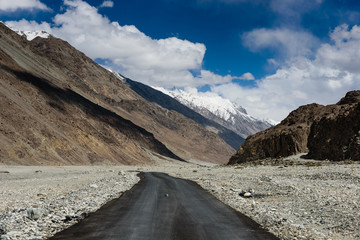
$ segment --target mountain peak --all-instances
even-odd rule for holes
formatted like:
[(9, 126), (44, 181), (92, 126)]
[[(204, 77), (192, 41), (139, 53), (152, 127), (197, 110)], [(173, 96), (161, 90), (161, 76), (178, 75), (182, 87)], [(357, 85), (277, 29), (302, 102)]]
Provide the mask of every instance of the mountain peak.
[(260, 131), (272, 126), (273, 124), (269, 121), (263, 121), (250, 116), (244, 108), (238, 104), (222, 97), (214, 93), (206, 92), (199, 92), (195, 89), (184, 90), (173, 88), (171, 91), (160, 87), (153, 87), (156, 89), (172, 97), (205, 117), (215, 121), (224, 126), (234, 131), (243, 137), (246, 137)]
[(25, 31), (16, 29), (9, 26), (5, 24), (5, 25), (13, 31), (17, 33), (17, 34), (21, 36), (25, 36), (28, 41), (31, 41), (37, 37), (43, 38), (47, 38), (51, 35), (45, 31)]

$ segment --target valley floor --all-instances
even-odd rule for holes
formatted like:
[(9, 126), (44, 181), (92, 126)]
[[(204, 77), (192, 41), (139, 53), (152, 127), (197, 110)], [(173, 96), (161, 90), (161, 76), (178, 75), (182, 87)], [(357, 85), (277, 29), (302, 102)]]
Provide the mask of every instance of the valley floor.
[[(255, 164), (250, 164), (235, 166), (219, 166), (213, 165), (181, 163), (163, 160), (152, 166), (80, 166), (50, 167), (0, 166), (0, 233), (1, 239), (44, 239), (65, 228), (77, 222), (87, 214), (97, 209), (111, 199), (120, 196), (122, 192), (132, 187), (139, 179), (136, 175), (138, 171), (151, 171), (164, 172), (173, 176), (193, 180), (213, 194), (220, 200), (241, 212), (249, 216), (282, 239), (360, 239), (360, 163), (340, 163), (318, 162), (300, 159), (298, 155), (279, 161), (260, 161)], [(240, 197), (239, 192), (254, 189), (254, 195), (249, 198)], [(40, 218), (36, 220), (28, 219), (30, 213), (40, 214)]]

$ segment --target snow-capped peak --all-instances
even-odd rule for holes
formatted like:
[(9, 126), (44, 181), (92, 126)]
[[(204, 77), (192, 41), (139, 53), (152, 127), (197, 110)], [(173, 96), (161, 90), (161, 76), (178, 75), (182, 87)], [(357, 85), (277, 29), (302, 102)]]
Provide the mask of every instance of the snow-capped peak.
[(13, 32), (14, 31), (21, 36), (25, 35), (28, 41), (31, 41), (37, 37), (46, 38), (47, 38), (51, 35), (50, 34), (44, 31), (30, 31), (14, 30), (13, 28)]
[(237, 104), (216, 94), (207, 92), (205, 93), (195, 91), (187, 91), (179, 89), (167, 90), (163, 88), (159, 87), (153, 87), (156, 89), (176, 99), (180, 102), (188, 106), (203, 108), (208, 110), (215, 115), (227, 121), (231, 120), (231, 116), (240, 114), (249, 118), (253, 118), (247, 114), (246, 110)]
[(23, 36), (25, 35), (28, 41), (31, 41), (37, 37), (46, 38), (47, 38), (51, 35), (45, 31), (40, 30), (36, 31), (25, 31), (16, 29), (8, 25), (1, 21), (0, 22), (3, 23), (9, 28), (13, 31), (17, 33), (18, 35)]
[(207, 118), (213, 120), (227, 128), (232, 130), (241, 136), (245, 138), (250, 135), (263, 130), (274, 125), (271, 121), (265, 121), (257, 119), (247, 114), (246, 110), (239, 105), (214, 93), (208, 92), (205, 93), (199, 92), (195, 89), (189, 89), (183, 90), (177, 89), (169, 90), (159, 87), (152, 87), (161, 92), (174, 98), (183, 104)]

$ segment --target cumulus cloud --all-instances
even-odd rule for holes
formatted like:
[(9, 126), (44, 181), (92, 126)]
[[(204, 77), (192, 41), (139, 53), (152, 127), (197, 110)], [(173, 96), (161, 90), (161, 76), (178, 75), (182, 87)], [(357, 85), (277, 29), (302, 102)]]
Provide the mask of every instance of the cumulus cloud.
[(257, 52), (266, 49), (270, 49), (280, 56), (280, 58), (287, 58), (297, 56), (309, 56), (319, 45), (319, 40), (314, 36), (310, 33), (305, 31), (297, 31), (284, 28), (271, 29), (259, 28), (243, 34), (242, 38), (244, 46), (248, 47), (252, 51)]
[(102, 7), (108, 7), (112, 8), (114, 4), (114, 2), (112, 1), (105, 1), (99, 6)]
[(25, 10), (34, 10), (32, 9), (46, 10), (46, 11), (50, 10), (46, 5), (42, 3), (38, 0), (0, 0), (0, 10), (3, 11), (8, 11), (13, 12), (20, 9)]
[(270, 117), (272, 119), (279, 121), (286, 117), (289, 112), (301, 105), (314, 102), (322, 104), (336, 103), (348, 91), (356, 89), (360, 89), (360, 70), (359, 66), (360, 58), (360, 26), (355, 25), (351, 28), (346, 25), (341, 25), (334, 29), (330, 34), (331, 43), (322, 44), (315, 53), (314, 58), (307, 58), (303, 56), (295, 57), (288, 61), (287, 64), (278, 69), (275, 74), (266, 77), (257, 81), (257, 88), (245, 88), (233, 83), (224, 84), (212, 87), (212, 91), (222, 95), (241, 104), (247, 109), (249, 113), (262, 118)]
[[(228, 82), (237, 77), (228, 76), (221, 76), (202, 69), (202, 64), (206, 48), (204, 44), (191, 42), (173, 37), (162, 39), (153, 39), (143, 33), (133, 25), (120, 26), (117, 22), (112, 22), (107, 18), (98, 13), (98, 9), (81, 0), (64, 0), (65, 12), (61, 14), (57, 14), (53, 19), (55, 26), (51, 28), (48, 23), (35, 24), (37, 22), (30, 22), (23, 20), (16, 22), (5, 22), (12, 27), (23, 30), (39, 30), (42, 26), (47, 31), (55, 36), (66, 40), (78, 49), (84, 52), (93, 59), (103, 59), (110, 63), (115, 70), (119, 71), (126, 76), (150, 85), (168, 87), (200, 86), (206, 84), (218, 84)], [(201, 75), (195, 76), (191, 73), (194, 71), (200, 72)]]

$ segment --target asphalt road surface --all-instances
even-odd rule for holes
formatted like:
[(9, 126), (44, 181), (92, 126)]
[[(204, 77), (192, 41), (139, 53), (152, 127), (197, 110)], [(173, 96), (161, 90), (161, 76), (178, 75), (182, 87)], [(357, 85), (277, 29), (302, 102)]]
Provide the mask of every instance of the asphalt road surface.
[(167, 239), (182, 240), (205, 240), (219, 239), (223, 240), (242, 239), (278, 239), (263, 229), (255, 222), (224, 204), (195, 183), (190, 181), (171, 177), (162, 173), (142, 173), (140, 182), (120, 197), (109, 202), (96, 212), (90, 215), (79, 223), (55, 235), (52, 239), (118, 239), (135, 240), (150, 239), (163, 240)]

